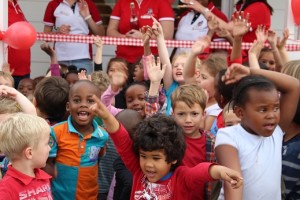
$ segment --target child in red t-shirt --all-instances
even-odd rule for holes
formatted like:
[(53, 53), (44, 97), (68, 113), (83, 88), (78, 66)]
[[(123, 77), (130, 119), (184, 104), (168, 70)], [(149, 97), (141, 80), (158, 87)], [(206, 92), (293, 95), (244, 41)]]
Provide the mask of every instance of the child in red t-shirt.
[(50, 128), (47, 122), (43, 119), (34, 115), (19, 113), (9, 116), (6, 120), (1, 123), (0, 130), (0, 151), (5, 154), (12, 164), (8, 166), (6, 174), (0, 183), (0, 199), (46, 199), (53, 200), (50, 185), (50, 179), (52, 177), (39, 168), (45, 167), (48, 156), (51, 147), (48, 145), (50, 134)]
[(131, 195), (131, 199), (149, 199), (153, 196), (153, 199), (189, 199), (192, 190), (195, 190), (201, 183), (215, 179), (222, 179), (231, 183), (232, 187), (237, 188), (242, 185), (242, 179), (238, 172), (225, 167), (208, 163), (201, 163), (192, 168), (185, 166), (180, 166), (185, 152), (185, 144), (183, 131), (176, 123), (173, 118), (161, 114), (155, 115), (138, 124), (132, 141), (125, 128), (113, 117), (95, 95), (93, 98), (96, 103), (90, 107), (97, 115), (103, 119), (104, 124), (112, 139), (122, 159), (127, 167), (133, 173), (133, 185)]

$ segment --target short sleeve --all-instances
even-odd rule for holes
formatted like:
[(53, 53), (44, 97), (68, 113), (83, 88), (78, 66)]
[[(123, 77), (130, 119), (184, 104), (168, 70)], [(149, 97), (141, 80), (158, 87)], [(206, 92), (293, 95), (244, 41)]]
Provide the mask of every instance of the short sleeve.
[(158, 1), (160, 2), (159, 11), (159, 16), (157, 17), (158, 21), (174, 21), (174, 13), (172, 8), (168, 0), (160, 0), (162, 1)]
[(56, 157), (57, 155), (57, 140), (56, 135), (53, 129), (53, 127), (51, 127), (50, 136), (49, 143), (49, 147), (50, 145), (51, 149), (49, 153), (49, 157), (52, 158)]
[(45, 25), (50, 26), (54, 26), (55, 22), (55, 18), (54, 13), (55, 10), (59, 4), (56, 5), (54, 1), (50, 1), (48, 4), (45, 12), (43, 21)]
[(96, 6), (92, 1), (89, 0), (87, 1), (90, 13), (92, 17), (96, 24), (102, 24), (102, 20), (98, 10)]
[(121, 7), (120, 9), (121, 5), (120, 6), (121, 2), (122, 1), (117, 1), (117, 2), (114, 7), (111, 14), (110, 18), (115, 19), (121, 20), (120, 19), (121, 15), (120, 11), (121, 13)]
[[(237, 149), (238, 148), (237, 144), (236, 139), (233, 135), (237, 133), (231, 129), (226, 128), (222, 128), (220, 129), (219, 129), (216, 136), (215, 147), (215, 148), (220, 145), (228, 145), (232, 146)], [(230, 128), (232, 128), (231, 126)]]

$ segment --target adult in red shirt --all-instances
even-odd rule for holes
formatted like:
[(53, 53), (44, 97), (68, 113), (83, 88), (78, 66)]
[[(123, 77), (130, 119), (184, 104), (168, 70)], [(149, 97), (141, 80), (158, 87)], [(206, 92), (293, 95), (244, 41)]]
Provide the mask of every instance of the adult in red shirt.
[(245, 16), (249, 13), (249, 22), (251, 23), (251, 27), (249, 32), (243, 36), (243, 42), (253, 42), (256, 38), (255, 32), (258, 26), (259, 25), (263, 25), (268, 29), (270, 28), (271, 22), (271, 16), (273, 12), (273, 8), (268, 4), (267, 0), (239, 0), (236, 5), (236, 11), (243, 11)]
[[(165, 39), (172, 39), (174, 31), (174, 14), (171, 6), (168, 0), (118, 0), (114, 7), (112, 12), (107, 30), (107, 35), (115, 37), (142, 38), (142, 33), (138, 30), (142, 27), (147, 25), (152, 26), (153, 22), (151, 15), (155, 18), (161, 23), (163, 30)], [(120, 57), (126, 59), (130, 63), (136, 62), (138, 58), (142, 56), (144, 52), (143, 47), (118, 45), (116, 52), (116, 57)], [(136, 25), (135, 27), (131, 26), (130, 19), (132, 15), (131, 12), (132, 9), (137, 18)], [(157, 55), (157, 49), (155, 48), (150, 49), (154, 55)], [(131, 3), (133, 3), (133, 8), (129, 8)]]
[[(31, 57), (31, 53), (30, 49), (23, 50), (15, 49), (9, 46), (8, 47), (8, 63), (10, 64), (10, 68), (13, 73), (12, 74), (15, 84), (15, 88), (17, 88), (19, 82), (24, 78), (30, 78), (30, 71)], [(19, 5), (17, 0), (8, 0), (8, 27), (17, 22), (23, 21), (27, 21)]]

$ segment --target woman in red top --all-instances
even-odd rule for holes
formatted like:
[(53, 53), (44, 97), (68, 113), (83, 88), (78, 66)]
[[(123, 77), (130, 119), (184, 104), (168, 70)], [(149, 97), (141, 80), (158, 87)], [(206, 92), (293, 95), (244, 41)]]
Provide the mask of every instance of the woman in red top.
[[(24, 78), (28, 78), (30, 77), (30, 73), (31, 55), (30, 49), (23, 50), (15, 49), (11, 47), (8, 46), (8, 62), (10, 65), (10, 70), (13, 72), (12, 75), (14, 79), (15, 84), (15, 88), (17, 88), (19, 81), (23, 79)], [(17, 0), (8, 0), (8, 27), (17, 22), (23, 21), (27, 21), (19, 5)]]

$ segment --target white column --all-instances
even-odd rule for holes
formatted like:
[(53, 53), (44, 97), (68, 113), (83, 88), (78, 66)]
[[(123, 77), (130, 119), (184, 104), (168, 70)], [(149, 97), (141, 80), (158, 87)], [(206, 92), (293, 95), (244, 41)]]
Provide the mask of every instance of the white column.
[(221, 11), (226, 15), (229, 20), (231, 19), (232, 14), (234, 10), (235, 0), (222, 0), (221, 3)]
[[(3, 31), (7, 29), (8, 23), (8, 1), (6, 0), (1, 0), (0, 3), (0, 30)], [(0, 70), (2, 70), (2, 65), (4, 61), (7, 61), (7, 57), (6, 44), (5, 45), (3, 41), (0, 41)]]

